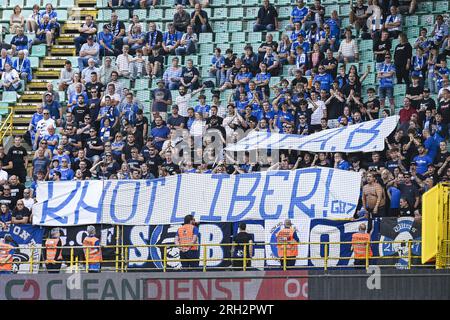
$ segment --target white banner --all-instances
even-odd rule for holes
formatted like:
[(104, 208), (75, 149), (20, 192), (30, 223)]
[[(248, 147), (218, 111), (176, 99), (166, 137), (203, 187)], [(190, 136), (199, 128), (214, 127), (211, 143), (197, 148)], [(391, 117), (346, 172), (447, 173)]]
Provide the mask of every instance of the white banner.
[(33, 223), (38, 225), (61, 226), (103, 223), (108, 224), (143, 225), (182, 224), (185, 214), (193, 214), (198, 221), (219, 222), (233, 222), (252, 219), (317, 218), (348, 218), (352, 216), (358, 203), (361, 179), (360, 173), (320, 167), (314, 167), (292, 171), (274, 171), (235, 175), (219, 174), (212, 175), (204, 174), (186, 174), (151, 180), (68, 181), (39, 183), (37, 189), (37, 203), (33, 208)]
[(392, 116), (386, 118), (369, 121), (358, 124), (326, 130), (306, 136), (302, 136), (295, 134), (284, 134), (254, 131), (234, 145), (230, 145), (225, 149), (228, 151), (246, 151), (258, 149), (283, 149), (298, 150), (314, 152), (342, 152), (346, 153), (355, 152), (367, 152), (380, 151), (384, 150), (384, 139), (396, 128), (399, 116)]

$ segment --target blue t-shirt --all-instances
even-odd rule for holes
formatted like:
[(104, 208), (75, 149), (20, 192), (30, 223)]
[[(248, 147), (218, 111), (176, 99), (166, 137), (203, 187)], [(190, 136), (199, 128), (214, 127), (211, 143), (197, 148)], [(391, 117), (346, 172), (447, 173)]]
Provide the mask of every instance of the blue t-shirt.
[(347, 161), (343, 160), (337, 165), (337, 169), (345, 170), (349, 170), (350, 169), (350, 165)]
[(398, 189), (394, 187), (390, 187), (388, 190), (389, 194), (391, 195), (390, 208), (395, 209), (399, 208), (400, 206), (401, 191)]
[(72, 169), (68, 168), (65, 169), (61, 168), (60, 167), (59, 171), (61, 174), (61, 180), (64, 181), (69, 181), (73, 179), (74, 177), (74, 171)]
[(293, 23), (301, 22), (305, 17), (308, 14), (309, 10), (306, 6), (301, 7), (303, 8), (298, 8), (298, 6), (295, 6), (291, 12), (291, 15)]
[[(159, 127), (161, 128), (156, 127), (151, 130), (151, 134), (154, 138), (158, 137), (162, 138), (166, 138), (168, 137), (170, 133), (170, 129), (166, 126)], [(163, 145), (164, 141), (155, 141), (154, 143), (155, 147), (159, 150), (161, 150)]]
[(167, 32), (164, 33), (163, 37), (163, 41), (167, 46), (171, 46), (175, 45), (177, 41), (181, 40), (182, 36), (182, 33), (178, 31), (174, 31), (176, 32), (172, 34), (167, 31)]
[(432, 163), (433, 163), (431, 158), (427, 155), (421, 156), (417, 155), (419, 156), (414, 157), (413, 161), (415, 161), (417, 165), (416, 173), (423, 175), (427, 170), (428, 165)]
[(325, 74), (317, 74), (314, 78), (313, 84), (314, 83), (317, 81), (321, 82), (320, 83), (320, 88), (321, 90), (325, 90), (328, 92), (330, 91), (333, 81), (333, 80), (332, 76), (328, 73), (323, 73)]
[(113, 39), (114, 37), (112, 33), (105, 33), (102, 31), (103, 32), (99, 32), (98, 37), (98, 42), (100, 45), (100, 40), (103, 40), (104, 44), (109, 48), (112, 49), (113, 43)]
[(202, 105), (198, 104), (200, 105), (198, 105), (194, 107), (194, 111), (202, 114), (209, 114), (211, 106), (207, 104), (202, 106)]
[[(383, 88), (392, 88), (394, 84), (394, 82), (393, 84), (395, 74), (390, 77), (382, 78), (380, 78), (380, 87)], [(387, 64), (383, 63), (378, 71), (386, 73), (389, 72), (396, 71), (395, 68), (394, 64)]]

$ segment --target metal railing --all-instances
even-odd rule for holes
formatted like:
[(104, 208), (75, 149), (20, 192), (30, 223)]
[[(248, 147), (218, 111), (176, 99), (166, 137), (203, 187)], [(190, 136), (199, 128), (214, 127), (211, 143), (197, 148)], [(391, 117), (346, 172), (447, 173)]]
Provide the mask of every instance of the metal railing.
[(12, 134), (13, 129), (13, 125), (14, 111), (12, 107), (8, 107), (9, 112), (7, 118), (6, 116), (5, 120), (2, 120), (0, 124), (0, 144), (2, 144), (3, 140), (6, 136), (11, 136)]
[[(321, 246), (323, 254), (312, 256), (294, 257), (290, 258), (285, 255), (281, 258), (275, 256), (255, 257), (248, 256), (249, 246), (264, 248), (269, 245), (277, 247), (278, 243), (263, 243), (243, 244), (243, 257), (237, 258), (232, 256), (218, 257), (208, 257), (208, 250), (217, 247), (231, 249), (232, 244), (198, 244), (198, 258), (186, 259), (181, 259), (179, 253), (179, 247), (173, 244), (155, 245), (119, 245), (101, 246), (104, 255), (101, 264), (103, 270), (118, 272), (141, 271), (160, 271), (164, 272), (175, 271), (179, 269), (186, 270), (192, 270), (206, 272), (210, 270), (238, 270), (243, 271), (259, 269), (269, 270), (274, 269), (280, 270), (301, 269), (321, 269), (325, 270), (344, 268), (353, 268), (366, 269), (373, 265), (384, 267), (408, 269), (423, 267), (435, 267), (429, 264), (425, 265), (420, 263), (420, 256), (412, 254), (421, 244), (421, 240), (408, 240), (406, 241), (373, 241), (369, 243), (363, 242), (366, 246), (366, 255), (357, 259), (364, 262), (357, 265), (352, 264), (356, 257), (352, 256), (342, 257), (332, 249), (337, 245), (353, 245), (358, 243), (346, 242), (308, 242), (298, 243), (299, 248), (303, 246)], [(58, 247), (63, 250), (63, 256), (64, 260), (56, 261), (55, 265), (60, 265), (62, 270), (80, 272), (89, 271), (90, 260), (84, 254), (89, 257), (89, 250), (94, 247), (69, 246)], [(19, 250), (31, 248), (29, 261), (20, 261), (14, 262), (21, 273), (34, 273), (45, 270), (46, 261), (43, 261), (43, 255), (36, 254), (45, 248), (41, 246), (25, 247), (21, 246)], [(376, 246), (387, 246), (395, 249), (396, 255), (386, 255), (370, 256), (369, 252)], [(157, 252), (157, 256), (149, 259), (145, 258), (130, 258), (131, 250), (149, 251)], [(195, 262), (195, 266), (185, 267), (186, 262)], [(153, 267), (138, 267), (148, 263), (152, 263)], [(232, 266), (236, 261), (240, 262), (240, 267)], [(248, 262), (260, 265), (258, 266), (247, 266)], [(288, 262), (295, 260), (294, 266), (289, 266)], [(40, 256), (39, 262), (32, 257)], [(286, 245), (284, 245), (284, 252), (286, 252)], [(450, 264), (447, 264), (446, 268), (450, 268)], [(23, 267), (24, 263), (29, 267)], [(450, 261), (448, 256), (446, 261)]]

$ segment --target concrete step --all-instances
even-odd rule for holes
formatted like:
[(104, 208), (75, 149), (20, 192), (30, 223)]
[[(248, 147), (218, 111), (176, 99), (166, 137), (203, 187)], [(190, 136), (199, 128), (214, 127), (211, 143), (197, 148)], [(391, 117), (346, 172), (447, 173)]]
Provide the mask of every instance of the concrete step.
[(50, 52), (52, 55), (63, 56), (75, 56), (76, 50), (74, 45), (55, 45), (51, 47)]
[(58, 79), (60, 75), (60, 69), (58, 68), (38, 68), (38, 69), (34, 74), (35, 77), (41, 79), (39, 78), (44, 78), (48, 79), (49, 78), (54, 79)]
[(46, 90), (47, 84), (51, 82), (51, 80), (44, 79), (40, 80), (34, 79), (27, 83), (28, 92), (29, 91), (33, 91)]

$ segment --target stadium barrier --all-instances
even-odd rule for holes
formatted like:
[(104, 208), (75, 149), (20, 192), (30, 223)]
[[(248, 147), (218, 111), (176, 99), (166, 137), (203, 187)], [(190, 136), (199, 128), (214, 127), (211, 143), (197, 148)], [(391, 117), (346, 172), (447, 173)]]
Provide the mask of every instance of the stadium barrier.
[[(351, 261), (346, 265), (338, 265), (335, 261), (348, 260), (354, 260), (354, 256), (344, 257), (333, 255), (332, 246), (346, 244), (351, 246), (352, 242), (299, 242), (298, 246), (320, 245), (323, 255), (291, 258), (284, 257), (281, 259), (276, 257), (254, 258), (247, 258), (247, 253), (251, 244), (244, 244), (244, 254), (242, 258), (230, 257), (220, 259), (214, 258), (208, 258), (207, 251), (215, 247), (233, 246), (233, 244), (198, 244), (201, 255), (198, 259), (182, 259), (176, 254), (170, 258), (168, 252), (174, 249), (179, 250), (179, 246), (173, 244), (153, 245), (125, 245), (101, 246), (102, 250), (110, 249), (114, 252), (114, 256), (101, 262), (102, 270), (122, 273), (138, 271), (157, 271), (168, 272), (180, 270), (169, 265), (170, 264), (186, 262), (198, 262), (200, 267), (182, 269), (182, 271), (200, 271), (204, 272), (221, 270), (228, 271), (237, 270), (244, 271), (257, 270), (253, 267), (247, 267), (247, 262), (272, 260), (277, 259), (283, 262), (278, 266), (265, 266), (264, 271), (273, 269), (286, 271), (304, 269), (329, 270), (355, 268), (360, 269), (367, 269), (371, 266), (375, 265), (382, 268), (397, 268), (406, 269), (430, 267), (434, 268), (434, 264), (420, 264), (420, 255), (414, 255), (413, 246), (421, 246), (421, 240), (407, 240), (403, 241), (372, 241), (366, 244), (366, 254), (363, 265), (353, 265)], [(61, 272), (88, 272), (89, 260), (79, 253), (86, 249), (86, 256), (89, 256), (89, 250), (94, 247), (70, 246), (64, 246), (56, 248), (69, 251), (69, 259), (55, 262), (62, 265)], [(18, 265), (28, 265), (28, 272), (24, 272), (24, 268), (20, 268), (22, 273), (35, 273), (45, 271), (45, 262), (40, 254), (30, 254), (29, 261), (13, 261), (16, 266), (15, 270), (19, 269)], [(162, 252), (161, 259), (130, 259), (129, 254), (130, 250), (139, 248), (156, 249)], [(397, 252), (404, 253), (395, 257), (391, 256), (369, 256), (369, 250), (375, 245), (401, 248)], [(129, 265), (136, 262), (141, 262), (161, 263), (162, 268), (133, 268)], [(223, 267), (208, 267), (208, 263), (221, 260), (229, 261), (229, 266)], [(36, 253), (46, 248), (42, 246), (20, 247)], [(302, 261), (307, 265), (296, 265), (291, 267), (287, 265), (289, 260)], [(323, 262), (323, 267), (307, 263), (314, 260)], [(233, 261), (242, 261), (242, 267), (232, 267)], [(399, 267), (398, 262), (399, 257), (408, 262)], [(276, 243), (260, 243), (257, 245), (279, 245)], [(450, 241), (446, 241), (446, 246), (450, 246)], [(450, 264), (446, 264), (445, 268), (449, 268)], [(283, 249), (286, 250), (286, 244)]]

